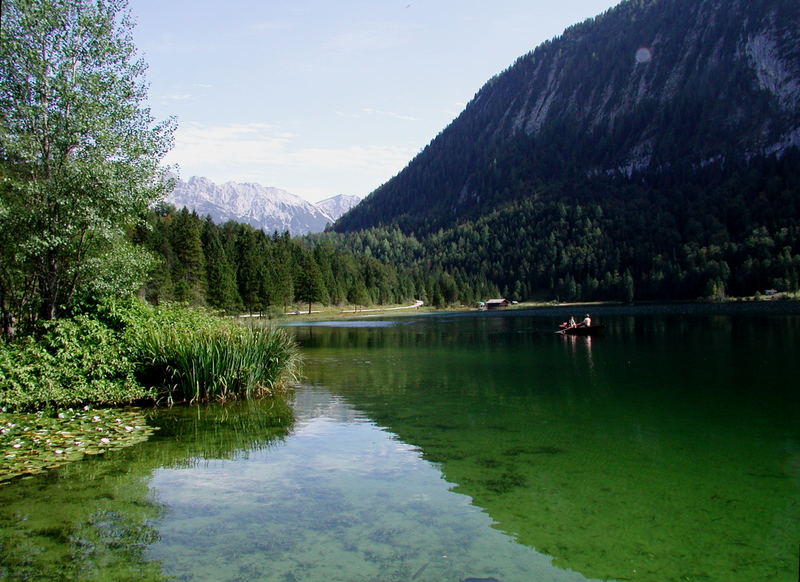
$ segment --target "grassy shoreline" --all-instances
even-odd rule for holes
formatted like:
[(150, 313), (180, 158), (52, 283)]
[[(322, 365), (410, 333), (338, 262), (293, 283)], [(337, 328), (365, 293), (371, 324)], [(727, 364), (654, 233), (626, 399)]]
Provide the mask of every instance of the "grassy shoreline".
[(254, 329), (202, 309), (178, 305), (150, 306), (138, 300), (106, 304), (89, 313), (45, 323), (38, 332), (0, 345), (0, 407), (8, 411), (26, 411), (85, 406), (115, 406), (139, 403), (174, 403), (247, 398), (278, 391), (295, 376), (299, 360), (297, 349), (292, 339), (280, 329), (270, 327)]

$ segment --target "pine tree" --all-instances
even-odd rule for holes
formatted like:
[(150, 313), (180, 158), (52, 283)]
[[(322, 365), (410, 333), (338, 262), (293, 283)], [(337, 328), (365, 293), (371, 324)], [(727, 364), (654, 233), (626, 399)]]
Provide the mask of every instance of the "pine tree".
[(202, 241), (206, 262), (207, 288), (206, 298), (209, 305), (229, 313), (237, 310), (241, 307), (241, 302), (236, 285), (234, 271), (223, 248), (218, 228), (208, 216), (203, 225)]
[(304, 249), (299, 249), (299, 260), (296, 268), (294, 282), (294, 291), (296, 299), (309, 305), (309, 313), (311, 313), (312, 302), (328, 302), (328, 296), (319, 267), (314, 259), (312, 254)]
[(253, 313), (261, 310), (261, 283), (264, 276), (264, 256), (259, 247), (257, 233), (253, 228), (245, 225), (239, 225), (237, 229), (236, 242), (235, 246), (237, 270), (237, 282), (239, 294), (248, 313)]
[(285, 309), (291, 302), (294, 296), (294, 284), (293, 271), (296, 267), (293, 258), (293, 250), (294, 244), (291, 240), (288, 231), (280, 235), (276, 234), (272, 237), (272, 246), (271, 260), (268, 266), (272, 303)]
[(175, 299), (179, 301), (188, 302), (195, 305), (203, 305), (206, 301), (206, 264), (201, 237), (201, 225), (200, 220), (196, 213), (191, 213), (185, 208), (176, 214), (172, 225), (172, 233), (171, 242), (175, 260), (172, 277), (175, 287)]
[(347, 300), (352, 304), (353, 304), (356, 310), (360, 307), (371, 305), (371, 300), (366, 287), (361, 279), (358, 279), (353, 281), (347, 294)]

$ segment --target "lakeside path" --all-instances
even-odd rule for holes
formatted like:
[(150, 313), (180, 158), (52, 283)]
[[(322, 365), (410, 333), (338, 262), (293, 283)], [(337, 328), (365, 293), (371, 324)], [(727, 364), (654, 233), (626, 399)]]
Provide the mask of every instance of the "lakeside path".
[(356, 313), (373, 312), (390, 311), (410, 309), (417, 308), (423, 305), (425, 303), (421, 300), (417, 300), (413, 305), (386, 308), (362, 309), (358, 310), (345, 310), (339, 313)]
[[(374, 312), (381, 312), (413, 309), (423, 306), (425, 301), (417, 300), (414, 304), (405, 306), (392, 307), (351, 310), (344, 310), (337, 313), (341, 314), (356, 314)], [(283, 315), (290, 316), (314, 314), (324, 313), (319, 310), (313, 310), (311, 311), (303, 311), (287, 312)], [(258, 318), (262, 315), (256, 314), (240, 314), (239, 318)]]

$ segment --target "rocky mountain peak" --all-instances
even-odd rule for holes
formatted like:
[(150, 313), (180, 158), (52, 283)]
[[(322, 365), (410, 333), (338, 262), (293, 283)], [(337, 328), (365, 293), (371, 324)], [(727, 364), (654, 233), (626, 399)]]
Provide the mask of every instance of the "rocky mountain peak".
[(268, 232), (288, 230), (293, 236), (321, 231), (359, 201), (359, 197), (339, 195), (316, 204), (307, 201), (285, 190), (253, 183), (228, 182), (218, 185), (207, 178), (194, 176), (185, 181), (178, 180), (173, 192), (166, 198), (167, 202), (179, 208), (185, 207), (203, 216), (210, 215), (216, 224), (230, 220), (250, 225)]

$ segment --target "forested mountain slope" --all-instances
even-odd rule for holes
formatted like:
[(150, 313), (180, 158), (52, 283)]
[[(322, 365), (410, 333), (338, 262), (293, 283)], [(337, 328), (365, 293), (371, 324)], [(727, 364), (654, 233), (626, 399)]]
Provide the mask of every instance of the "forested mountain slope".
[(567, 29), (561, 37), (542, 44), (485, 85), (456, 120), (436, 137), (407, 167), (334, 225), (340, 233), (380, 225), (398, 225), (404, 232), (422, 234), (488, 213), (507, 201), (532, 196), (548, 184), (608, 174), (640, 175), (684, 171), (733, 158), (745, 159), (782, 152), (800, 142), (800, 15), (796, 0), (629, 0), (597, 17)]
[(401, 265), (413, 265), (432, 275), (444, 298), (454, 288), (457, 301), (481, 298), (482, 290), (496, 288), (513, 298), (558, 297), (565, 299), (665, 299), (750, 294), (770, 288), (797, 291), (800, 277), (800, 12), (796, 0), (628, 0), (600, 16), (567, 29), (562, 36), (540, 46), (483, 86), (463, 112), (397, 175), (333, 225), (352, 249)]

